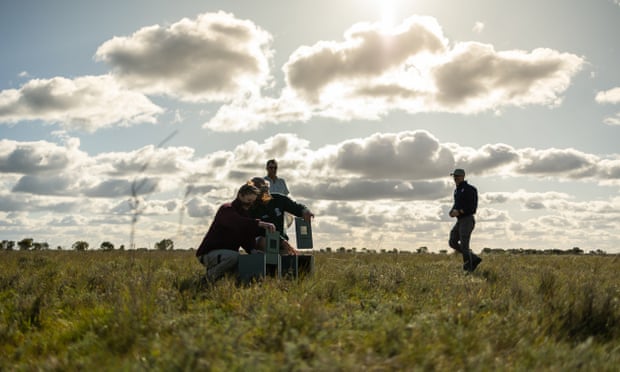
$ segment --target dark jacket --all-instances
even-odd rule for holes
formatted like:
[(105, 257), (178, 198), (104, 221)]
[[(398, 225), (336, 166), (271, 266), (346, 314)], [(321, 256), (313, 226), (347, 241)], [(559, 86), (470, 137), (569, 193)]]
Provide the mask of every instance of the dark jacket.
[(272, 223), (275, 225), (276, 229), (285, 240), (289, 239), (284, 230), (284, 211), (298, 217), (302, 217), (304, 212), (307, 208), (305, 205), (295, 202), (287, 196), (275, 193), (271, 195), (271, 200), (265, 204), (264, 204), (259, 201), (249, 210), (252, 217), (259, 219), (263, 221)]
[(237, 251), (241, 245), (248, 253), (255, 248), (255, 237), (261, 234), (261, 230), (258, 226), (259, 220), (251, 217), (246, 210), (243, 209), (239, 200), (235, 199), (232, 203), (226, 203), (220, 206), (208, 231), (205, 236), (196, 253), (196, 256), (200, 256), (217, 249), (224, 249)]
[(478, 199), (477, 189), (473, 186), (467, 183), (467, 181), (462, 181), (456, 188), (454, 191), (454, 204), (452, 209), (461, 210), (465, 213), (458, 216), (459, 218), (475, 214), (477, 209)]

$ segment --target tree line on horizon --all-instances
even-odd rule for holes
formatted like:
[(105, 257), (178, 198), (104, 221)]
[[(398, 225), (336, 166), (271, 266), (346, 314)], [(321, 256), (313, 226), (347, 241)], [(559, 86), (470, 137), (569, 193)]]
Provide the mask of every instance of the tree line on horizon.
[[(488, 248), (486, 247), (482, 249), (482, 254), (513, 254), (536, 255), (568, 255), (566, 254), (579, 255), (586, 254), (584, 250), (578, 247), (574, 247), (566, 250), (556, 249), (535, 249), (513, 248), (508, 249), (500, 248)], [(350, 248), (340, 247), (336, 249), (329, 247), (322, 248), (316, 251), (323, 253), (373, 253), (410, 254), (414, 253), (419, 254), (433, 254), (426, 246), (418, 247), (415, 251), (392, 249), (379, 249), (381, 250), (363, 248), (359, 249), (355, 247)], [(19, 250), (20, 251), (33, 251), (52, 250), (47, 242), (36, 242), (31, 238), (26, 238), (19, 241), (3, 240), (0, 243), (0, 250), (9, 251)], [(79, 251), (93, 250), (110, 251), (118, 250), (122, 251), (126, 250), (125, 244), (121, 244), (118, 248), (112, 243), (108, 241), (102, 242), (98, 248), (92, 248), (88, 242), (82, 240), (78, 240), (72, 244), (70, 250)], [(166, 251), (174, 249), (174, 242), (170, 239), (164, 239), (155, 243), (153, 249), (159, 251)], [(588, 251), (587, 254), (591, 255), (609, 255), (605, 250), (596, 249)], [(448, 250), (440, 250), (438, 254), (448, 254)], [(64, 250), (63, 246), (57, 246), (55, 250)], [(140, 247), (137, 250), (150, 250), (145, 247)], [(131, 250), (136, 250), (134, 246)], [(194, 248), (189, 248), (189, 250), (194, 250)]]
[[(36, 242), (31, 238), (25, 238), (19, 241), (3, 240), (0, 243), (0, 249), (8, 251), (18, 250), (23, 251), (31, 251), (50, 250), (51, 248), (47, 242)], [(154, 248), (157, 250), (174, 250), (174, 242), (170, 239), (164, 239), (154, 244)], [(121, 244), (117, 249), (114, 244), (109, 241), (104, 241), (99, 245), (99, 250), (106, 251), (120, 250), (122, 251), (126, 249), (125, 245)], [(80, 251), (84, 251), (89, 250), (90, 245), (87, 241), (79, 240), (71, 244), (71, 250)], [(57, 246), (55, 250), (63, 250), (63, 246)], [(148, 248), (137, 248), (141, 250), (145, 250)]]

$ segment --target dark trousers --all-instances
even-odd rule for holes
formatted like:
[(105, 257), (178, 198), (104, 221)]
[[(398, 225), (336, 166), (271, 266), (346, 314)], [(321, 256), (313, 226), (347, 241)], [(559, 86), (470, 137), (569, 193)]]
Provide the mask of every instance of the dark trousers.
[(475, 220), (473, 215), (458, 218), (450, 233), (449, 246), (462, 254), (464, 263), (465, 262), (471, 261), (473, 254), (470, 248), (470, 241), (472, 232), (475, 226)]

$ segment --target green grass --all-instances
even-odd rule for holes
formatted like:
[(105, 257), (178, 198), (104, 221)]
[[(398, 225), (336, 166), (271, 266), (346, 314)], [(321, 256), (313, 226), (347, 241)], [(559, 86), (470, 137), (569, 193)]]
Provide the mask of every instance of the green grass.
[(487, 255), (475, 275), (463, 274), (460, 259), (453, 255), (316, 253), (315, 275), (295, 281), (270, 279), (250, 286), (237, 286), (231, 278), (205, 290), (197, 284), (203, 270), (190, 251), (154, 252), (119, 251), (109, 252), (1, 252), (0, 257), (0, 370), (188, 370), (242, 371), (303, 370), (338, 371), (367, 370), (486, 370), (490, 371), (569, 370), (617, 371), (620, 364), (620, 256), (567, 256)]

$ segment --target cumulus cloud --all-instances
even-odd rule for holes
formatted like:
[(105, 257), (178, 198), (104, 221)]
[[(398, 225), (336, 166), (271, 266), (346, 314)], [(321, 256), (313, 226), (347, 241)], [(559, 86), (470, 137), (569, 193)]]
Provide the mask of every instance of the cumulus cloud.
[[(564, 221), (584, 220), (585, 228), (615, 229), (611, 221), (620, 218), (620, 198), (613, 202), (576, 200), (570, 193), (554, 192), (532, 193), (525, 189), (507, 192), (485, 192), (483, 180), (501, 178), (505, 175), (537, 181), (542, 177), (555, 180), (583, 180), (591, 182), (617, 182), (620, 178), (620, 159), (614, 156), (602, 157), (569, 149), (521, 149), (502, 144), (490, 144), (475, 148), (442, 142), (427, 131), (406, 131), (399, 133), (376, 134), (336, 143), (313, 149), (308, 141), (292, 134), (278, 134), (260, 142), (248, 141), (229, 151), (220, 151), (201, 156), (183, 147), (163, 148), (148, 146), (133, 151), (108, 153), (90, 156), (79, 151), (79, 143), (66, 137), (64, 147), (48, 142), (2, 142), (3, 187), (14, 192), (0, 193), (0, 226), (11, 222), (3, 213), (49, 213), (40, 220), (52, 229), (58, 226), (103, 226), (129, 222), (130, 214), (139, 212), (141, 223), (158, 216), (176, 217), (179, 212), (199, 221), (210, 218), (221, 203), (232, 200), (240, 184), (248, 178), (263, 175), (266, 158), (277, 158), (281, 166), (280, 174), (287, 178), (295, 199), (309, 206), (317, 216), (317, 239), (328, 239), (329, 245), (365, 244), (388, 248), (404, 237), (422, 245), (445, 239), (451, 221), (447, 214), (451, 204), (452, 181), (447, 175), (456, 165), (464, 167), (481, 191), (478, 218), (485, 230), (476, 237), (492, 240), (516, 237), (516, 229), (521, 229), (518, 239), (536, 245), (536, 234), (545, 234), (553, 239), (562, 235), (559, 225)], [(26, 156), (19, 166), (29, 172), (15, 173), (8, 160), (18, 147), (40, 152), (55, 161), (43, 161), (45, 156)], [(516, 209), (521, 213), (535, 216), (530, 223), (514, 222), (508, 209)], [(83, 216), (82, 210), (92, 215), (85, 219), (62, 218), (66, 215)], [(203, 234), (205, 230), (190, 224), (187, 228)], [(179, 227), (163, 224), (158, 229), (175, 229)], [(339, 231), (337, 238), (326, 235), (328, 231)], [(579, 243), (580, 236), (562, 238)], [(142, 166), (150, 159), (157, 159), (147, 167)], [(155, 232), (155, 219), (148, 222)]]
[(560, 174), (568, 178), (581, 178), (593, 176), (597, 173), (597, 164), (600, 159), (594, 155), (588, 154), (572, 149), (548, 149), (542, 150), (528, 149), (520, 150), (521, 160), (517, 167), (517, 171), (524, 174), (538, 174), (550, 176)]
[(363, 139), (345, 141), (337, 145), (328, 156), (317, 162), (323, 167), (333, 168), (334, 173), (346, 172), (363, 175), (372, 178), (422, 179), (435, 178), (446, 175), (446, 170), (453, 168), (455, 163), (453, 153), (428, 132), (424, 131), (416, 131), (414, 132), (403, 132), (395, 134), (386, 134), (378, 133)]
[(176, 174), (185, 170), (185, 165), (194, 155), (195, 150), (188, 147), (173, 147), (159, 148), (153, 145), (148, 145), (133, 151), (120, 153), (118, 152), (102, 153), (93, 158), (96, 163), (107, 165), (107, 173), (114, 176), (133, 175), (147, 172), (150, 174)]
[(616, 87), (605, 91), (598, 92), (595, 98), (596, 102), (601, 103), (605, 103), (616, 104), (620, 103), (620, 87)]
[(283, 67), (286, 83), (278, 98), (263, 97), (259, 94), (241, 97), (224, 106), (203, 127), (218, 131), (244, 131), (256, 129), (267, 122), (305, 121), (314, 116), (335, 118), (346, 121), (357, 119), (377, 120), (393, 111), (400, 110), (410, 113), (431, 112), (446, 112), (470, 114), (488, 111), (500, 112), (503, 107), (533, 105), (556, 106), (562, 102), (562, 95), (585, 62), (581, 56), (544, 48), (530, 50), (495, 50), (493, 45), (470, 41), (450, 44), (435, 18), (414, 16), (394, 27), (378, 24), (363, 23), (354, 25), (345, 32), (343, 40), (323, 40), (309, 46), (302, 46), (293, 52)]
[(59, 171), (65, 168), (80, 155), (68, 148), (44, 141), (26, 142), (21, 142), (4, 139), (0, 141), (0, 172), (5, 173), (34, 174), (38, 173)]
[(320, 101), (326, 90), (330, 85), (343, 82), (353, 83), (360, 82), (362, 87), (366, 86), (365, 81), (377, 78), (394, 69), (401, 69), (406, 66), (412, 67), (411, 59), (417, 55), (429, 53), (434, 54), (444, 52), (447, 43), (436, 20), (429, 17), (413, 17), (408, 19), (399, 27), (390, 29), (378, 24), (356, 24), (344, 34), (344, 41), (321, 41), (310, 47), (301, 47), (293, 53), (284, 68), (289, 86), (309, 101)]
[(60, 77), (30, 80), (19, 89), (12, 89), (0, 91), (0, 122), (12, 124), (27, 120), (39, 120), (49, 123), (56, 123), (66, 130), (81, 130), (89, 132), (115, 125), (127, 126), (143, 123), (155, 123), (157, 115), (163, 112), (163, 109), (154, 104), (143, 94), (127, 90), (118, 85), (114, 79), (107, 75), (101, 76), (84, 76), (72, 80)]
[(472, 29), (475, 33), (480, 33), (484, 30), (485, 26), (484, 22), (476, 21)]
[(507, 105), (521, 106), (528, 104), (555, 105), (561, 101), (560, 95), (568, 86), (573, 75), (581, 69), (583, 59), (575, 55), (559, 52), (549, 49), (536, 49), (531, 52), (514, 50), (497, 52), (491, 45), (472, 42), (458, 43), (450, 53), (447, 61), (437, 66), (433, 72), (437, 90), (436, 99), (438, 104), (446, 110), (466, 113), (483, 111)]
[(308, 198), (315, 198), (327, 200), (375, 200), (386, 199), (409, 200), (433, 200), (441, 198), (450, 193), (451, 187), (447, 182), (437, 181), (420, 181), (414, 182), (391, 180), (348, 179), (345, 181), (339, 181), (335, 179), (331, 182), (298, 183), (295, 189), (295, 194)]
[(249, 20), (241, 20), (229, 13), (219, 12), (202, 14), (193, 19), (185, 18), (168, 26), (156, 25), (142, 28), (130, 36), (116, 37), (102, 44), (97, 50), (95, 58), (109, 64), (115, 77), (127, 86), (151, 94), (163, 94), (189, 101), (227, 101), (247, 92), (254, 92), (269, 82), (270, 78), (269, 64), (272, 53), (270, 49), (271, 35)]
[[(620, 87), (616, 87), (606, 91), (602, 91), (597, 94), (595, 98), (596, 102), (603, 104), (620, 104)], [(604, 123), (610, 125), (620, 125), (620, 111), (613, 116), (608, 117), (604, 119)]]
[(296, 195), (307, 198), (322, 198), (328, 200), (372, 200), (387, 199), (410, 200), (435, 200), (442, 197), (450, 187), (449, 172), (456, 167), (466, 168), (468, 175), (516, 175), (542, 177), (564, 180), (580, 179), (612, 183), (620, 181), (620, 159), (613, 157), (604, 158), (572, 149), (517, 149), (504, 144), (488, 144), (477, 148), (463, 147), (453, 143), (443, 143), (426, 131), (406, 131), (398, 133), (380, 133), (312, 149), (309, 142), (293, 134), (279, 134), (260, 142), (248, 141), (229, 151), (220, 151), (197, 157), (194, 150), (186, 147), (170, 147), (162, 148), (149, 145), (133, 151), (102, 153), (91, 157), (79, 150), (79, 144), (67, 138), (65, 146), (43, 141), (33, 142), (0, 141), (0, 172), (11, 176), (3, 178), (3, 186), (16, 192), (38, 195), (67, 195), (112, 198), (161, 192), (175, 192), (180, 195), (186, 189), (187, 196), (199, 193), (218, 193), (221, 198), (234, 197), (234, 192), (240, 184), (253, 177), (263, 175), (266, 159), (277, 158), (288, 177), (297, 181)]
[(152, 178), (143, 178), (134, 180), (120, 179), (115, 179), (105, 180), (90, 188), (83, 191), (85, 196), (94, 197), (102, 197), (107, 198), (122, 197), (136, 195), (142, 195), (151, 193), (157, 190), (159, 180)]
[(67, 175), (48, 175), (44, 176), (34, 175), (26, 175), (21, 177), (12, 190), (14, 192), (23, 192), (41, 195), (68, 195), (73, 191), (74, 183), (73, 178)]

